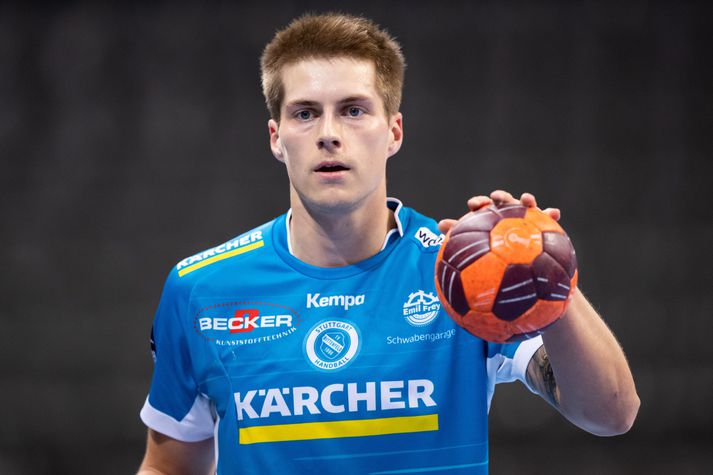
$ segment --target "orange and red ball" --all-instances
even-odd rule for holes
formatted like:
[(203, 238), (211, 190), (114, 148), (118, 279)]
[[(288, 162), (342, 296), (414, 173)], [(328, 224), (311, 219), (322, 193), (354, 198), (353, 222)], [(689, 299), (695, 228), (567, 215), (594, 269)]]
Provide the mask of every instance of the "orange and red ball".
[(449, 231), (442, 244), (436, 261), (435, 278), (438, 295), (447, 312), (458, 324), (478, 337), (495, 342), (520, 341), (537, 335), (562, 316), (577, 285), (577, 262), (574, 249), (567, 235), (558, 223), (540, 210), (519, 205), (487, 206), (463, 217)]

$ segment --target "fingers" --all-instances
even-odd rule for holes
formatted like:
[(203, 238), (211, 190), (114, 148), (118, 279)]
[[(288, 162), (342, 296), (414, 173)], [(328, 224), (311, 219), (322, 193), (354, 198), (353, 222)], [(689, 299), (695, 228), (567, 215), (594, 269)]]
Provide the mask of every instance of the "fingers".
[(457, 221), (458, 220), (452, 219), (442, 219), (438, 224), (438, 229), (444, 234), (446, 234), (450, 229)]
[(467, 203), (468, 207), (471, 211), (476, 211), (481, 208), (489, 205), (494, 202), (489, 197), (482, 195), (479, 196), (475, 196), (469, 199)]
[(521, 204), (527, 207), (537, 207), (537, 205), (536, 198), (531, 194), (526, 192), (521, 195), (521, 196), (520, 200)]
[(503, 190), (495, 190), (489, 195), (495, 205), (498, 206), (506, 204), (517, 204), (518, 202), (510, 193)]
[[(519, 200), (515, 198), (512, 194), (504, 190), (495, 190), (489, 196), (481, 195), (471, 197), (467, 202), (470, 212), (474, 212), (492, 204), (496, 206), (520, 204), (529, 208), (537, 208), (537, 200), (533, 194), (526, 192), (521, 195)], [(445, 234), (458, 221), (454, 219), (443, 219), (438, 223), (438, 227), (441, 232)], [(548, 208), (542, 211), (553, 219), (557, 221), (561, 218), (561, 211), (557, 208)]]
[(472, 197), (468, 201), (468, 206), (470, 210), (475, 211), (485, 206), (492, 204), (498, 205), (511, 204), (521, 204), (528, 207), (537, 207), (537, 201), (533, 194), (527, 192), (522, 194), (520, 200), (515, 199), (511, 193), (503, 190), (496, 190), (491, 193), (489, 197), (482, 195)]
[(556, 208), (548, 208), (542, 211), (556, 221), (560, 221), (561, 214), (560, 209)]
[(529, 208), (537, 208), (537, 200), (533, 194), (526, 192), (522, 194), (519, 200), (515, 199), (509, 192), (502, 190), (496, 190), (489, 194), (496, 206), (512, 204), (521, 204)]

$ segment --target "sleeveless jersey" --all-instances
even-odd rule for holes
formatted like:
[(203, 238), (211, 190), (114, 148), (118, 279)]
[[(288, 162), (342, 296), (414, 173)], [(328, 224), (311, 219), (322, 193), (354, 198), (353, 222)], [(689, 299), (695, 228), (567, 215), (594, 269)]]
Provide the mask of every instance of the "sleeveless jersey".
[(216, 247), (183, 260), (169, 274), (155, 318), (152, 333), (155, 367), (149, 394), (140, 416), (150, 428), (181, 441), (197, 441), (214, 437), (218, 474), (251, 473), (337, 473), (341, 474), (441, 472), (488, 473), (487, 414), (495, 383), (518, 379), (525, 382), (525, 369), (533, 353), (542, 343), (539, 337), (522, 343), (490, 344), (457, 327), (440, 305), (434, 283), (435, 258), (442, 239), (435, 222), (389, 198), (387, 205), (395, 211), (397, 226), (379, 253), (357, 264), (335, 268), (319, 268), (304, 263), (291, 254), (288, 231), (289, 213)]

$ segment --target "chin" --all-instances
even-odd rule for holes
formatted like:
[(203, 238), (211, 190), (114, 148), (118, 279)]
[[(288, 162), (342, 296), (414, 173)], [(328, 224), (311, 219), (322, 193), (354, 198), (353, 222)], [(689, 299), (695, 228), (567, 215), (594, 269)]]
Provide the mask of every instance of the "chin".
[(358, 207), (364, 199), (344, 192), (340, 191), (321, 194), (320, 196), (303, 196), (301, 200), (305, 208), (315, 210), (324, 213), (343, 213), (348, 212)]
[(331, 198), (333, 199), (319, 200), (311, 203), (311, 207), (319, 210), (325, 213), (345, 213), (350, 211), (357, 207), (359, 202), (354, 200)]

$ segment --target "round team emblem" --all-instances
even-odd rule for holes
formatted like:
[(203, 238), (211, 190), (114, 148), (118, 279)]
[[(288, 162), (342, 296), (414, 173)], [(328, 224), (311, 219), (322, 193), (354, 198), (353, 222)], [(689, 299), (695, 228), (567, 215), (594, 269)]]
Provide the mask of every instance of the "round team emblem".
[(357, 327), (350, 322), (337, 320), (325, 320), (314, 326), (307, 334), (304, 345), (305, 353), (307, 360), (318, 369), (326, 371), (332, 371), (342, 369), (354, 360), (360, 349), (360, 333)]

